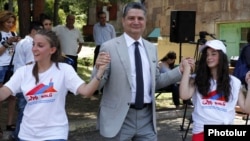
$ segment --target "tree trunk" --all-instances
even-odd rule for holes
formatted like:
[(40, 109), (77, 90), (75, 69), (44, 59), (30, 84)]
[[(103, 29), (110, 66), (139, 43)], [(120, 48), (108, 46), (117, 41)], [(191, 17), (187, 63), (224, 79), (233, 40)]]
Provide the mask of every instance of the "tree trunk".
[(45, 0), (33, 0), (33, 16), (32, 14), (33, 18), (32, 20), (35, 21), (39, 21), (40, 19), (40, 14), (43, 13), (44, 13), (45, 4)]
[(54, 0), (54, 10), (53, 23), (54, 26), (58, 25), (58, 14), (59, 6), (58, 8), (59, 4), (59, 1), (61, 0)]
[[(33, 0), (33, 2), (31, 6), (31, 0), (18, 0), (18, 6), (19, 26), (19, 33), (22, 38), (26, 36), (25, 35), (29, 34), (29, 29), (31, 20), (32, 21), (39, 21), (40, 15), (40, 14), (44, 12), (45, 2), (45, 0)], [(11, 1), (13, 0), (9, 0)]]
[(29, 33), (30, 19), (31, 15), (30, 0), (18, 0), (18, 4), (19, 10), (18, 9), (19, 21), (19, 32), (20, 32), (19, 34), (22, 38)]

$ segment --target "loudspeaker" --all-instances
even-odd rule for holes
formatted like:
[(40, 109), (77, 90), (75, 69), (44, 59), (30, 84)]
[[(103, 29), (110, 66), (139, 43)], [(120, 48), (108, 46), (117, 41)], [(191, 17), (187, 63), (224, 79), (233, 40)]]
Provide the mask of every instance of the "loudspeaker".
[(171, 11), (170, 22), (170, 42), (182, 43), (193, 42), (194, 42), (195, 36), (195, 28), (196, 12), (194, 11)]

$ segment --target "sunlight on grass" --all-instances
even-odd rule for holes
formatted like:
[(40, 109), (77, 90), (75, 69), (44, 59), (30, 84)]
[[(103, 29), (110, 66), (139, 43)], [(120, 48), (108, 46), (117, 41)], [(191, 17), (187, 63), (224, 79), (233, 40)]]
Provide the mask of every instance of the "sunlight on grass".
[(66, 114), (73, 116), (82, 116), (86, 118), (92, 119), (96, 119), (96, 113), (94, 112), (88, 112), (84, 113), (80, 112), (69, 112)]
[[(163, 93), (157, 97), (156, 100), (156, 105), (157, 109), (166, 108), (173, 108), (175, 107), (172, 101), (172, 93)], [(155, 97), (157, 94), (156, 92)]]
[(82, 59), (78, 59), (78, 73), (81, 78), (88, 83), (90, 79), (92, 70), (93, 70), (93, 63), (92, 65), (93, 59), (91, 58), (80, 58)]

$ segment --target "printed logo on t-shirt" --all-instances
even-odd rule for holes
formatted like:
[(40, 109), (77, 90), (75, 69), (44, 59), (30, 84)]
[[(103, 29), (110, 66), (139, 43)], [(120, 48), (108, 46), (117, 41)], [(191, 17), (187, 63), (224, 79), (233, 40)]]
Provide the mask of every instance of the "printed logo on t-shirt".
[(201, 104), (203, 108), (216, 109), (222, 111), (226, 111), (225, 107), (227, 103), (226, 103), (224, 95), (217, 93), (217, 91), (215, 90), (210, 92), (209, 92), (207, 96), (203, 96), (202, 98), (202, 102)]
[(55, 102), (54, 101), (55, 99), (53, 98), (53, 94), (58, 91), (53, 88), (54, 84), (51, 79), (48, 85), (42, 84), (37, 85), (36, 87), (29, 91), (26, 95), (28, 103), (29, 104), (47, 103)]

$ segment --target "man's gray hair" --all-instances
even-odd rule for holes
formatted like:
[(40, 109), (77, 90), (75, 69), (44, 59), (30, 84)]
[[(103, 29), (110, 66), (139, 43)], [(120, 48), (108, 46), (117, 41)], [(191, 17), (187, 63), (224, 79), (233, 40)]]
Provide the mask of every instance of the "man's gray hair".
[(138, 2), (131, 2), (127, 4), (126, 4), (123, 9), (123, 13), (122, 16), (125, 17), (130, 9), (139, 9), (143, 11), (145, 16), (146, 16), (146, 14), (147, 12), (145, 7), (142, 3)]

